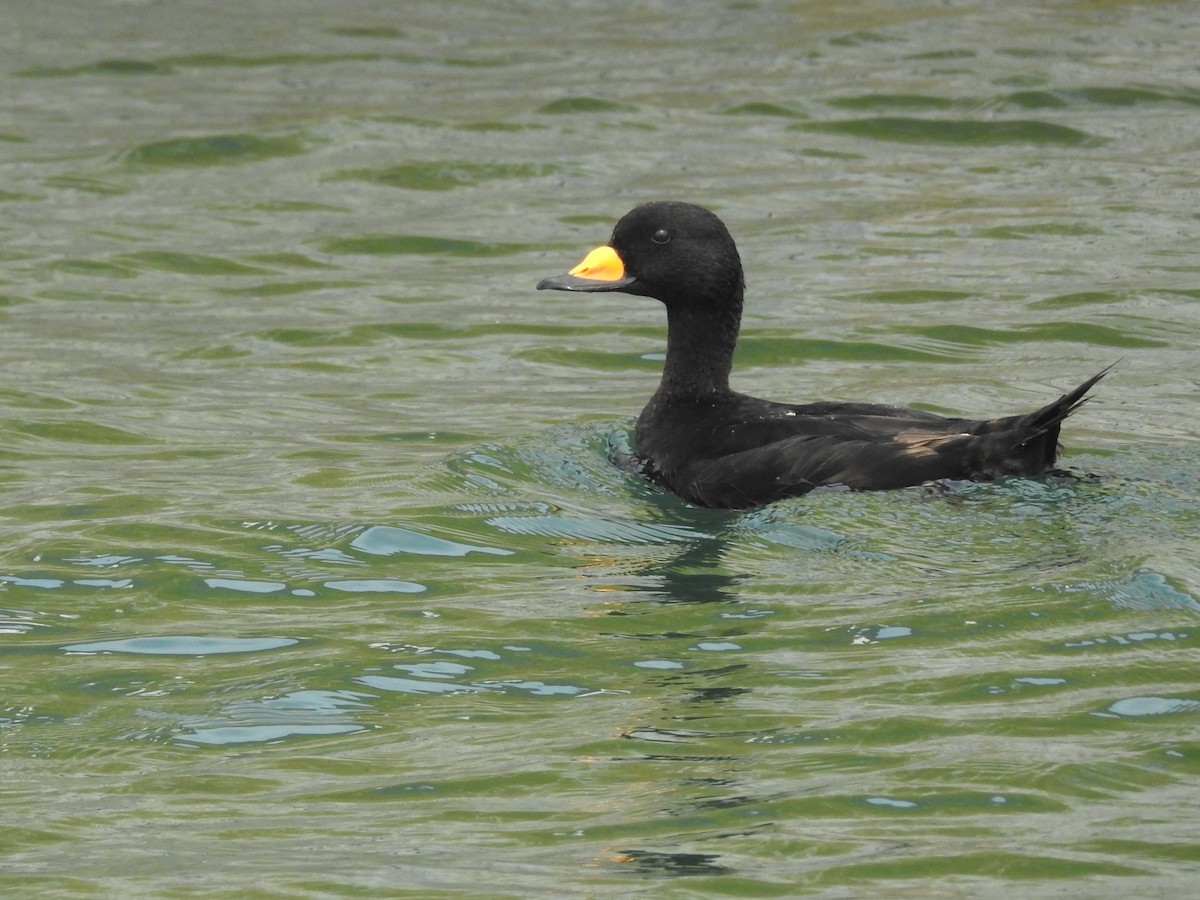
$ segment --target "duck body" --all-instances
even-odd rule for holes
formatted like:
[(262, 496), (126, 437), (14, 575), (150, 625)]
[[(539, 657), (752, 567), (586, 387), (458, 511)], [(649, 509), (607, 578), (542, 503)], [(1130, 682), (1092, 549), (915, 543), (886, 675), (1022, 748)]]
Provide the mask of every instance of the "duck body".
[(1053, 470), (1061, 422), (1086, 399), (1087, 391), (1106, 374), (1104, 370), (1048, 405), (1031, 413), (981, 420), (950, 418), (914, 409), (876, 404), (829, 402), (787, 405), (734, 392), (728, 382), (742, 311), (744, 283), (740, 258), (728, 231), (716, 216), (700, 206), (663, 200), (635, 208), (618, 222), (609, 244), (594, 251), (570, 273), (542, 280), (538, 288), (588, 292), (618, 291), (662, 300), (668, 312), (668, 346), (661, 384), (636, 421), (635, 452), (644, 475), (688, 501), (707, 507), (745, 508), (804, 494), (822, 485), (842, 485), (853, 490), (879, 490), (905, 487), (940, 479), (989, 480), (1004, 476), (1039, 476)]
[(1035, 413), (988, 420), (948, 418), (912, 409), (884, 405), (828, 402), (799, 405), (776, 403), (736, 393), (705, 399), (655, 396), (639, 416), (635, 432), (636, 452), (645, 475), (686, 500), (704, 506), (738, 508), (754, 506), (805, 493), (821, 485), (842, 485), (854, 490), (886, 490), (942, 479), (989, 480), (1005, 476), (1040, 476), (1054, 468), (1060, 422), (1080, 403), (1092, 380)]

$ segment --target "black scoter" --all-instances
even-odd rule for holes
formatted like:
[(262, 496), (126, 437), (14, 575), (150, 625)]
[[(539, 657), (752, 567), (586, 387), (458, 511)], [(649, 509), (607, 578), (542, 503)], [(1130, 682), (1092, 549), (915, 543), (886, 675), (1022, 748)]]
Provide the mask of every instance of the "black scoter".
[(953, 418), (891, 405), (836, 402), (786, 404), (752, 397), (730, 389), (729, 378), (743, 307), (744, 277), (738, 250), (724, 223), (710, 210), (677, 200), (641, 204), (619, 220), (608, 244), (597, 248), (567, 274), (543, 279), (537, 288), (584, 292), (618, 292), (655, 298), (665, 305), (668, 318), (667, 352), (660, 385), (637, 419), (634, 451), (643, 474), (691, 503), (712, 507), (745, 508), (804, 494), (821, 485), (841, 485), (856, 490), (895, 489), (941, 479), (988, 480), (1004, 476), (1041, 476), (1053, 470), (1061, 422), (1085, 401), (1087, 391), (1109, 371), (1101, 371), (1058, 399), (1034, 412), (984, 420)]

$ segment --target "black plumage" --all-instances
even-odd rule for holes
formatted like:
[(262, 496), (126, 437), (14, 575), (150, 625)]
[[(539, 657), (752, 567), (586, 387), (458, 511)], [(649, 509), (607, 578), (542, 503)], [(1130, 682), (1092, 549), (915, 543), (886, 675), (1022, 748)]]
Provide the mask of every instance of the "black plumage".
[(634, 450), (646, 475), (690, 502), (713, 507), (749, 507), (803, 494), (821, 485), (843, 485), (860, 491), (899, 488), (938, 479), (988, 480), (1003, 476), (1040, 476), (1053, 469), (1061, 422), (1084, 402), (1088, 390), (1108, 372), (1104, 370), (1053, 402), (1031, 413), (984, 420), (949, 418), (918, 410), (884, 405), (831, 402), (786, 405), (732, 391), (729, 378), (743, 307), (744, 275), (735, 243), (723, 223), (709, 210), (687, 203), (660, 200), (634, 208), (617, 223), (609, 244), (594, 251), (570, 274), (544, 279), (537, 288), (576, 291), (617, 291), (657, 298), (667, 307), (668, 344), (661, 384), (637, 420)]

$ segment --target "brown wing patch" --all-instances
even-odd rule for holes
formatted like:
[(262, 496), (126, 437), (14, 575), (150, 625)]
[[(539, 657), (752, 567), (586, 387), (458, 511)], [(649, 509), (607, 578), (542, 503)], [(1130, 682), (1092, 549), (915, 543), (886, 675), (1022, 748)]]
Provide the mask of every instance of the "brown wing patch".
[(946, 434), (930, 434), (929, 432), (909, 431), (896, 434), (894, 440), (903, 445), (903, 453), (908, 456), (916, 458), (926, 457), (935, 455), (938, 448), (950, 442), (972, 437), (969, 433)]

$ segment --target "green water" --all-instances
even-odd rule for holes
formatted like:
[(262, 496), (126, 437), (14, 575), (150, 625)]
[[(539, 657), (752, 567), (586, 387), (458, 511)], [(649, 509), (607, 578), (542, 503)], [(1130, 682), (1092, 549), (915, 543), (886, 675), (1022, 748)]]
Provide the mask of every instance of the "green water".
[[(379, 3), (72, 3), (6, 4), (0, 54), (0, 888), (14, 896), (781, 896), (1187, 896), (1200, 870), (1200, 471), (1196, 459), (1200, 278), (1196, 254), (1200, 19), (1190, 3)], [(541, 295), (532, 286), (574, 264), (637, 201), (671, 197), (712, 205), (730, 224), (748, 268), (749, 297), (734, 384), (776, 399), (859, 399), (976, 415), (1031, 409), (1118, 359), (1117, 369), (1065, 429), (1063, 463), (1091, 477), (855, 494), (831, 491), (736, 515), (690, 508), (614, 465), (662, 363), (664, 314), (640, 297)]]

